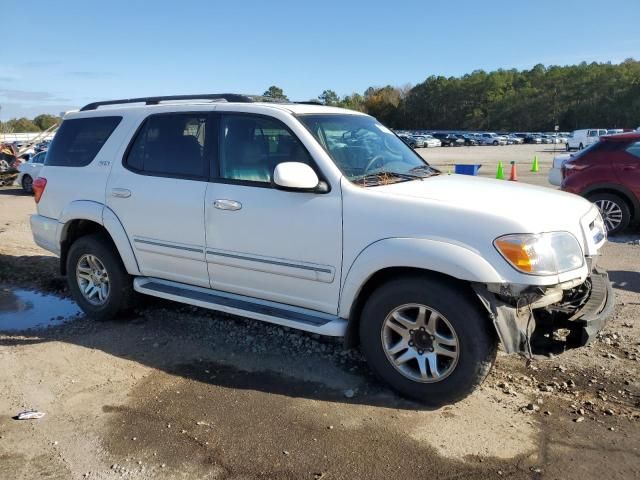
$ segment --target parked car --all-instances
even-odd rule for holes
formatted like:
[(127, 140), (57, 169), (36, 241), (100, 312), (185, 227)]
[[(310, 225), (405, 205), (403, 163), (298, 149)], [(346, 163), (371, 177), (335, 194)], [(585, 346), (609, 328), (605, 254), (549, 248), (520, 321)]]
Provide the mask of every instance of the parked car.
[(506, 139), (500, 136), (495, 133), (482, 133), (480, 139), (481, 139), (480, 144), (483, 145), (495, 145), (493, 146), (502, 145), (506, 145)]
[(424, 139), (423, 137), (419, 135), (412, 134), (407, 136), (411, 137), (415, 142), (415, 147), (413, 148), (424, 148)]
[(455, 136), (463, 141), (465, 146), (477, 146), (478, 144), (477, 140), (471, 136), (467, 134), (455, 134)]
[(614, 234), (622, 231), (632, 222), (640, 220), (640, 133), (634, 132), (601, 137), (600, 141), (573, 155), (562, 166), (562, 190), (581, 195), (594, 202), (599, 209), (609, 233)]
[(433, 133), (433, 137), (441, 141), (441, 145), (444, 147), (462, 146), (465, 144), (464, 140), (459, 138), (455, 134), (439, 133)]
[(422, 145), (418, 144), (418, 147), (422, 146), (423, 148), (440, 147), (442, 142), (431, 135), (419, 135), (415, 137), (416, 139), (420, 138), (422, 143)]
[(529, 133), (525, 138), (525, 143), (532, 144), (540, 144), (542, 143), (542, 139), (540, 135), (540, 134), (533, 133)]
[(18, 168), (18, 175), (16, 181), (17, 184), (21, 186), (26, 193), (33, 193), (33, 180), (38, 177), (44, 163), (46, 156), (46, 151), (41, 152), (36, 154), (27, 161), (22, 163)]
[(562, 168), (565, 162), (569, 160), (573, 155), (568, 153), (564, 154), (555, 156), (552, 163), (552, 167), (549, 171), (548, 180), (551, 185), (558, 186), (562, 185)]
[[(347, 346), (359, 345), (373, 371), (401, 394), (435, 406), (458, 401), (482, 383), (495, 360), (500, 340), (506, 353), (541, 354), (587, 345), (604, 326), (615, 299), (606, 273), (595, 266), (606, 236), (598, 209), (581, 197), (522, 184), (462, 175), (442, 175), (388, 129), (364, 113), (320, 105), (259, 103), (244, 95), (219, 95), (159, 97), (93, 103), (65, 116), (33, 188), (38, 213), (30, 217), (35, 243), (60, 256), (61, 271), (78, 306), (94, 319), (110, 319), (132, 305), (135, 292), (330, 336), (346, 336)], [(227, 102), (202, 103), (219, 98)], [(562, 328), (562, 339), (553, 333)]]
[(515, 134), (510, 134), (506, 135), (511, 144), (523, 144), (524, 142), (524, 138), (520, 137)]
[(567, 140), (566, 147), (566, 151), (575, 150), (581, 150), (598, 141), (600, 137), (607, 134), (607, 129), (582, 129), (573, 131), (569, 136)]
[(399, 133), (398, 136), (401, 140), (411, 148), (414, 149), (417, 147), (417, 142), (415, 138), (410, 135), (406, 134), (403, 134)]

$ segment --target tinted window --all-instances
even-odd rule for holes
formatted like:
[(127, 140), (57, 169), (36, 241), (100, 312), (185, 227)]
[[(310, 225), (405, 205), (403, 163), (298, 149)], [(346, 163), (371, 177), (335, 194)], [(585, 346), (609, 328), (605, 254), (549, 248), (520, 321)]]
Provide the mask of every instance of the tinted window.
[(154, 115), (147, 118), (130, 148), (125, 163), (127, 167), (133, 170), (153, 175), (177, 177), (182, 178), (203, 178), (207, 173), (207, 163), (205, 157), (206, 128), (208, 115), (200, 113), (188, 113), (184, 114), (168, 114)]
[(621, 148), (623, 144), (619, 142), (615, 142), (605, 141), (599, 140), (582, 150), (572, 154), (572, 158), (578, 158), (582, 157), (586, 155), (590, 155), (596, 152), (613, 152)]
[(626, 150), (628, 153), (636, 157), (640, 158), (640, 142), (635, 142), (630, 145)]
[(31, 159), (32, 164), (33, 163), (38, 164), (44, 163), (46, 156), (46, 152), (41, 152), (37, 154)]
[(271, 176), (276, 165), (283, 162), (299, 162), (311, 164), (310, 156), (299, 140), (280, 121), (271, 118), (249, 115), (224, 115), (220, 124), (220, 177), (231, 180), (250, 181), (266, 183), (271, 181)]
[(47, 153), (45, 164), (51, 166), (83, 167), (91, 163), (121, 120), (121, 117), (109, 116), (111, 117), (95, 117), (65, 120), (56, 134), (50, 148)]

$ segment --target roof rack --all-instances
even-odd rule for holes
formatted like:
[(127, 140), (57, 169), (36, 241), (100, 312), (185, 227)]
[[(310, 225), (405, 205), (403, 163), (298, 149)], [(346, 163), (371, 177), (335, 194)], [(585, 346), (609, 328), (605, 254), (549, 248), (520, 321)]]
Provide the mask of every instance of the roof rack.
[(324, 105), (321, 101), (317, 100), (311, 100), (307, 101), (296, 101), (291, 103), (293, 103), (303, 105)]
[(81, 108), (80, 111), (96, 110), (97, 108), (102, 106), (126, 104), (137, 103), (143, 103), (146, 105), (156, 105), (164, 101), (199, 100), (223, 100), (228, 102), (251, 103), (255, 101), (250, 96), (238, 94), (228, 94), (210, 94), (188, 95), (163, 96), (134, 98), (126, 99), (103, 101), (90, 103)]

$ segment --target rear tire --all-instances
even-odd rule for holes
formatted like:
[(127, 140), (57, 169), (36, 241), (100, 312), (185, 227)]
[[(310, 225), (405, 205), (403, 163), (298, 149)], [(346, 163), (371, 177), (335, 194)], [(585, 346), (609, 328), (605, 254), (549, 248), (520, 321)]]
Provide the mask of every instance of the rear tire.
[(67, 277), (68, 285), (73, 297), (84, 312), (93, 318), (100, 321), (109, 320), (130, 307), (134, 294), (132, 280), (128, 274), (114, 246), (104, 235), (94, 234), (79, 238), (70, 247), (67, 258)]
[[(373, 372), (400, 394), (430, 406), (439, 406), (459, 401), (471, 393), (485, 379), (494, 363), (497, 350), (497, 339), (485, 314), (478, 303), (473, 301), (472, 294), (459, 286), (421, 276), (416, 276), (389, 281), (374, 291), (367, 301), (362, 312), (359, 327), (361, 348)], [(421, 318), (432, 320), (423, 322), (424, 328), (420, 327)], [(415, 323), (409, 323), (406, 319), (415, 319)], [(401, 318), (404, 323), (397, 322), (397, 318)]]
[(21, 181), (21, 185), (24, 192), (30, 194), (34, 193), (33, 192), (33, 180), (31, 176), (29, 175), (24, 175)]
[(608, 235), (614, 235), (621, 232), (627, 228), (631, 220), (631, 212), (628, 204), (623, 198), (615, 194), (605, 193), (596, 193), (587, 198), (597, 206), (604, 220)]

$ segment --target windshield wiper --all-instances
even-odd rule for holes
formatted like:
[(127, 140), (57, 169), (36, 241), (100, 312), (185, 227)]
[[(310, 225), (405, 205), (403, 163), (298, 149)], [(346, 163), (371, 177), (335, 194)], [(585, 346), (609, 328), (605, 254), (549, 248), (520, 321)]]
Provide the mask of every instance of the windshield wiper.
[(393, 177), (402, 179), (407, 180), (422, 180), (426, 177), (423, 175), (418, 175), (407, 173), (393, 172), (395, 171), (380, 170), (361, 176), (353, 181), (357, 182), (361, 181), (366, 184), (367, 180), (377, 180), (380, 182), (388, 178)]
[(426, 178), (431, 176), (438, 175), (442, 172), (428, 165), (423, 165), (425, 166), (418, 166), (413, 168), (408, 171), (413, 172), (417, 172), (419, 171), (427, 173), (421, 178)]

